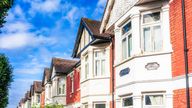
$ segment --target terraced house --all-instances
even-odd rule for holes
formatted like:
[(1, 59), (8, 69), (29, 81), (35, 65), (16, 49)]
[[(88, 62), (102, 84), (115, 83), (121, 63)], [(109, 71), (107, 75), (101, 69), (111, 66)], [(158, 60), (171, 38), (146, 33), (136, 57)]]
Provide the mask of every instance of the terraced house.
[[(54, 58), (53, 57), (50, 69), (46, 68), (43, 76), (44, 98), (42, 103), (49, 104), (49, 103), (53, 104), (57, 103), (62, 104), (67, 108), (189, 108), (192, 103), (192, 53), (191, 47), (192, 45), (191, 39), (192, 17), (192, 0), (118, 0), (108, 0), (101, 21), (98, 21), (86, 18), (81, 18), (81, 19), (72, 55), (73, 58), (78, 60), (70, 60)], [(32, 94), (31, 103), (34, 101)], [(20, 106), (24, 103), (21, 99)]]

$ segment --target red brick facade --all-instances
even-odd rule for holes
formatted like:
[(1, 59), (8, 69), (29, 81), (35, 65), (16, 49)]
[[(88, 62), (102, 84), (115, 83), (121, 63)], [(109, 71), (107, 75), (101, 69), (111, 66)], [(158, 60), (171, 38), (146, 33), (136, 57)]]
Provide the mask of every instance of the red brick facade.
[(40, 104), (41, 108), (44, 108), (45, 106), (45, 91), (42, 91), (41, 96), (41, 102), (40, 100), (41, 103)]
[[(172, 76), (174, 77), (181, 76), (185, 75), (185, 71), (184, 54), (184, 46), (183, 37), (182, 12), (182, 5), (181, 0), (172, 0), (174, 1), (170, 1), (170, 22), (171, 40), (173, 50), (172, 57)], [(185, 8), (186, 20), (187, 38), (188, 54), (189, 69), (189, 73), (192, 73), (192, 0), (185, 0)], [(179, 88), (181, 89), (174, 90), (173, 100), (173, 104), (174, 108), (186, 108), (186, 89), (184, 88)], [(192, 107), (192, 88), (190, 88), (190, 104)], [(185, 85), (184, 86), (185, 88)]]
[[(174, 107), (175, 108), (186, 108), (186, 89), (177, 89), (179, 90), (174, 90), (173, 100), (174, 102), (173, 101)], [(192, 88), (190, 88), (190, 92), (192, 93)], [(192, 101), (190, 103), (191, 107), (192, 105)], [(192, 100), (192, 97), (191, 95), (190, 100)]]
[[(170, 22), (171, 40), (173, 50), (172, 59), (172, 65), (173, 77), (183, 75), (185, 74), (184, 56), (184, 49), (183, 36), (182, 19), (182, 15), (181, 0), (174, 0), (170, 2)], [(186, 16), (186, 22), (187, 34), (187, 38), (189, 53), (188, 51), (189, 63), (189, 72), (192, 73), (192, 38), (192, 4), (192, 0), (185, 0)]]
[(74, 86), (74, 91), (72, 94), (72, 89), (71, 85), (72, 87), (72, 82), (70, 74), (67, 76), (67, 82), (66, 80), (67, 86), (67, 92), (66, 101), (67, 105), (69, 105), (75, 103), (80, 102), (80, 71), (76, 69), (75, 68), (73, 72)]

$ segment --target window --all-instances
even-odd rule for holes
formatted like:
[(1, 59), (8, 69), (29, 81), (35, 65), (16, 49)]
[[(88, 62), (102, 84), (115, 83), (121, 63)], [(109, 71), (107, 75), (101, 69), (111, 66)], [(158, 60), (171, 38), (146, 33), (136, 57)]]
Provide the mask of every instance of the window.
[(66, 94), (65, 93), (65, 86), (64, 79), (59, 79), (59, 80), (58, 84), (59, 82), (58, 87), (58, 95)]
[(105, 103), (95, 103), (94, 106), (94, 108), (106, 108), (106, 107)]
[(133, 97), (127, 97), (122, 99), (123, 107), (132, 107), (133, 105)]
[(105, 64), (105, 51), (95, 51), (94, 56), (95, 56), (94, 60), (95, 64), (95, 74), (93, 75), (98, 76), (104, 76), (105, 74), (105, 67), (106, 69)]
[(75, 92), (74, 91), (74, 79), (73, 72), (70, 77), (71, 77), (71, 93)]
[(161, 15), (159, 11), (157, 12), (150, 13), (144, 14), (142, 16), (142, 23), (143, 39), (143, 50), (146, 52), (157, 52), (162, 50), (163, 44), (163, 38), (161, 34), (161, 22), (160, 24)]
[(84, 108), (88, 108), (88, 104), (84, 104), (83, 107)]
[(144, 102), (144, 107), (147, 108), (154, 108), (152, 107), (159, 108), (163, 108), (164, 104), (164, 95), (162, 94), (145, 94), (143, 98), (145, 98), (142, 100), (144, 100), (143, 104)]
[(40, 95), (37, 95), (37, 103), (40, 103)]
[(122, 60), (126, 59), (131, 56), (132, 46), (132, 39), (131, 28), (132, 30), (131, 26), (131, 22), (130, 21), (125, 25), (123, 26), (122, 31)]
[(89, 74), (89, 65), (88, 60), (88, 56), (89, 55), (85, 56), (85, 79), (87, 79)]

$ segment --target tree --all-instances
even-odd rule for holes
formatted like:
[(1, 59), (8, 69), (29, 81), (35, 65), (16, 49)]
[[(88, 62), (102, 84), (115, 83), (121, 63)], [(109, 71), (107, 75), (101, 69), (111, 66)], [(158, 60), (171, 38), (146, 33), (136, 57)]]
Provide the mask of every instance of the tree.
[(13, 0), (0, 0), (0, 28), (4, 26), (3, 25), (6, 21), (5, 22), (5, 18), (8, 14), (7, 15), (8, 10), (12, 7), (13, 3)]
[(5, 108), (8, 104), (8, 94), (11, 82), (13, 81), (13, 69), (9, 62), (8, 58), (3, 54), (0, 54), (0, 108)]

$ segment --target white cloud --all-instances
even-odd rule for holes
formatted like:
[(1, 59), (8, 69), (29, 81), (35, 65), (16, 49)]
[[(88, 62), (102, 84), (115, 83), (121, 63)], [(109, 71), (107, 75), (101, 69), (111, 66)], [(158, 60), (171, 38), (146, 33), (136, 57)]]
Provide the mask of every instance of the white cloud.
[(61, 3), (61, 0), (27, 0), (26, 2), (30, 3), (31, 4), (31, 8), (30, 8), (29, 12), (31, 15), (35, 15), (34, 14), (39, 12), (47, 14), (45, 13), (52, 13), (58, 11)]
[(74, 6), (72, 7), (71, 8), (66, 14), (63, 18), (64, 19), (68, 21), (69, 23), (70, 21), (71, 27), (73, 27), (76, 25), (74, 24), (78, 24), (77, 23), (81, 17), (85, 16), (86, 14), (86, 8), (79, 8)]
[[(106, 5), (107, 0), (99, 0), (95, 9), (93, 13), (93, 16), (96, 17), (97, 17), (101, 15), (103, 12)], [(99, 17), (99, 18), (100, 18), (101, 17)]]
[(32, 25), (28, 23), (19, 21), (12, 23), (7, 23), (4, 28), (5, 31), (10, 33), (11, 32), (22, 32), (27, 31), (32, 28)]
[(41, 36), (35, 36), (35, 34), (27, 32), (19, 32), (15, 33), (11, 33), (5, 34), (4, 35), (0, 37), (0, 49), (15, 49), (27, 47), (37, 47), (42, 44), (53, 44), (55, 43), (55, 39), (47, 37)]

